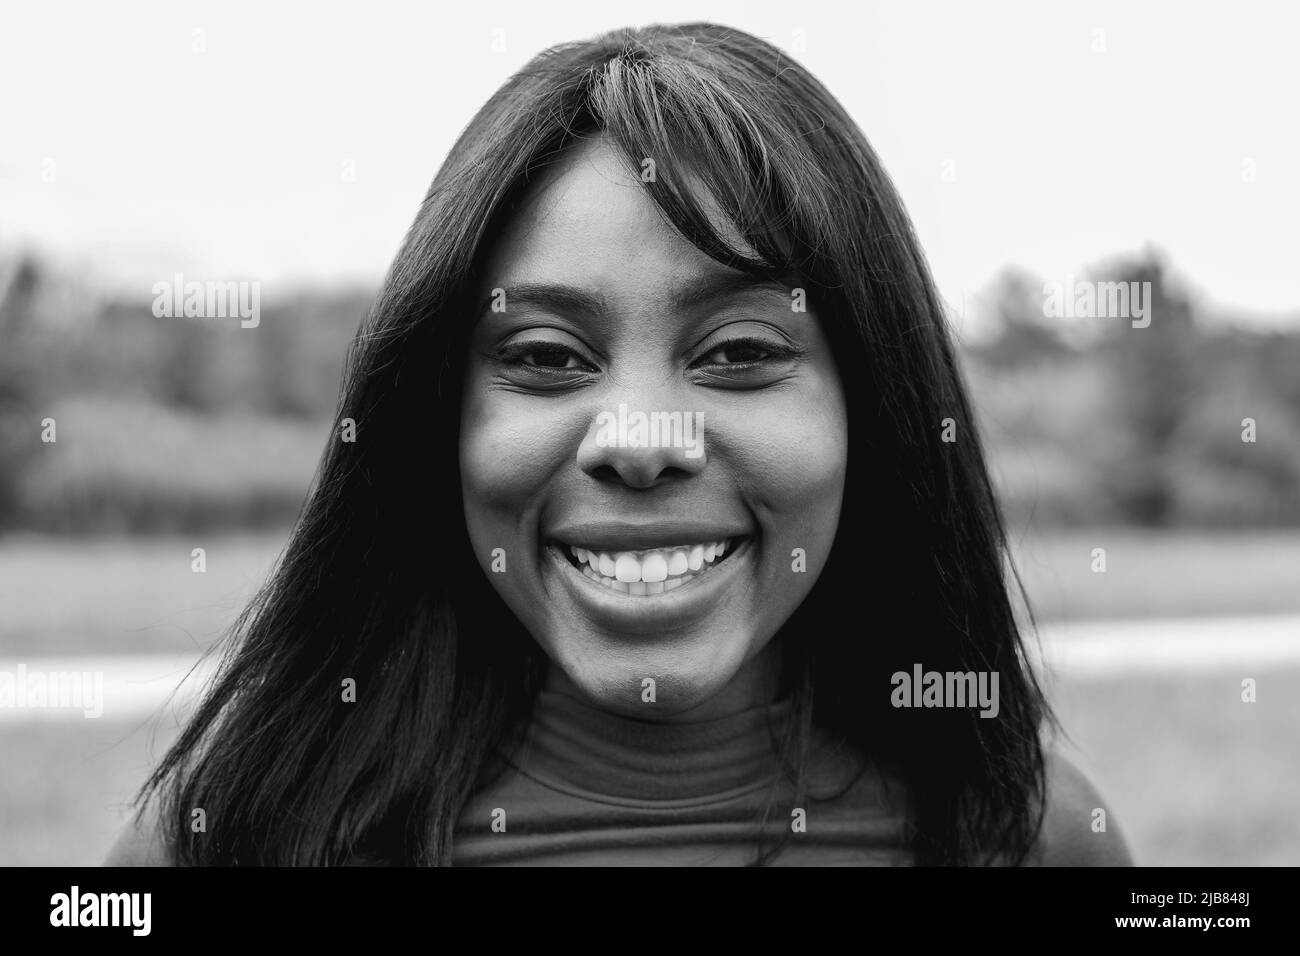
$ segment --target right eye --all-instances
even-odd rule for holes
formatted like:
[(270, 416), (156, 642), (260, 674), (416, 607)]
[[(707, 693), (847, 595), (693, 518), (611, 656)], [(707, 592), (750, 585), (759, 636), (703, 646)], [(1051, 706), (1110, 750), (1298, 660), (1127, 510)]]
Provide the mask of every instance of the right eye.
[(585, 367), (578, 355), (571, 349), (555, 343), (542, 342), (540, 343), (523, 343), (517, 346), (512, 345), (502, 357), (511, 364), (526, 365), (553, 370), (578, 369)]
[(524, 338), (509, 342), (499, 348), (496, 354), (504, 373), (525, 385), (552, 386), (575, 384), (597, 370), (576, 348), (550, 338)]

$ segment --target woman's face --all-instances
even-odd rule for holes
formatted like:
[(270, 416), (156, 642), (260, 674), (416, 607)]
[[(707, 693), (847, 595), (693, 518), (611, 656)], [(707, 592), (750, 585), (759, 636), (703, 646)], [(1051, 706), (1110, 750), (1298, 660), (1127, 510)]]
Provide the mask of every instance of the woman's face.
[(551, 659), (551, 684), (613, 711), (649, 719), (672, 719), (752, 705), (770, 694), (770, 656), (762, 653), (814, 584), (832, 546), (840, 511), (847, 459), (847, 423), (842, 388), (827, 342), (812, 311), (796, 311), (793, 288), (757, 282), (708, 258), (667, 224), (639, 181), (605, 139), (582, 144), (533, 189), (489, 256), (468, 360), (459, 446), (468, 531), (476, 556), (495, 589)]

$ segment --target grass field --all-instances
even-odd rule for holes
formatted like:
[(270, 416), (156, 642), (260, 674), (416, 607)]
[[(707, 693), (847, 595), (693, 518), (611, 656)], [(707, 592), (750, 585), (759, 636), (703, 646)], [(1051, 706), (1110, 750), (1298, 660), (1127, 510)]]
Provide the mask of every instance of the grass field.
[[(1294, 613), (1300, 610), (1300, 531), (1227, 535), (1193, 531), (1159, 532), (1125, 528), (1013, 535), (1012, 551), (1036, 612), (1045, 620), (1108, 618), (1189, 617)], [(1106, 573), (1093, 572), (1093, 549), (1105, 549)]]
[[(221, 636), (267, 575), (287, 539), (287, 532), (225, 536), (203, 535), (157, 538), (54, 539), (29, 537), (0, 539), (0, 656), (200, 650)], [(204, 548), (205, 572), (192, 571), (192, 551)]]
[(1239, 673), (1073, 679), (1061, 681), (1051, 689), (1051, 700), (1075, 747), (1066, 750), (1106, 796), (1140, 866), (1200, 865), (1300, 865), (1300, 761), (1297, 757), (1297, 730), (1300, 726), (1300, 667), (1255, 675), (1261, 692), (1256, 703), (1242, 703)]

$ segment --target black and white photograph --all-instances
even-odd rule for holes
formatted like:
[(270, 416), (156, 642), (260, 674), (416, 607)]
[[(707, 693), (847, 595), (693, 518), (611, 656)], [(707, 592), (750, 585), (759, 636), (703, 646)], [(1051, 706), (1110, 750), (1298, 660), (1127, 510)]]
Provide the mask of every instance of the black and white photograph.
[(1077, 906), (1119, 936), (1155, 926), (1249, 934), (1249, 885), (1214, 873), (1300, 864), (1300, 123), (1300, 8), (1284, 3), (407, 3), (7, 2), (0, 28), (0, 866), (98, 869), (94, 888), (70, 878), (34, 922), (149, 935), (148, 894), (109, 899), (115, 872), (153, 867), (772, 867), (1125, 869), (1144, 891)]

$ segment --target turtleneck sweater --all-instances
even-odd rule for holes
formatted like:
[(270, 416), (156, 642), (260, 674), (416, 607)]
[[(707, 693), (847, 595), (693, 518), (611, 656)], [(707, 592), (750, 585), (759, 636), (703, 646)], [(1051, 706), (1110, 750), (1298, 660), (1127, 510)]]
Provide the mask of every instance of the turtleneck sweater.
[[(742, 865), (754, 862), (759, 846), (759, 828), (766, 812), (765, 847), (780, 842), (775, 865), (907, 865), (913, 861), (903, 845), (900, 781), (887, 779), (823, 733), (812, 735), (805, 797), (796, 800), (792, 783), (781, 768), (776, 742), (793, 712), (788, 701), (698, 723), (654, 723), (616, 716), (554, 691), (541, 692), (519, 748), (510, 748), (465, 806), (454, 833), (452, 863), (458, 865)], [(1132, 857), (1110, 809), (1091, 782), (1068, 760), (1050, 748), (1045, 754), (1047, 812), (1040, 838), (1026, 864), (1053, 866), (1132, 866)], [(108, 865), (166, 865), (172, 862), (155, 805), (125, 828), (110, 854)], [(1097, 830), (1098, 809), (1106, 810), (1107, 826)], [(379, 862), (358, 857), (351, 866)]]
[(454, 833), (454, 865), (742, 865), (754, 862), (760, 847), (780, 846), (770, 865), (906, 865), (910, 859), (902, 845), (901, 791), (821, 733), (812, 737), (805, 796), (797, 802), (791, 774), (783, 772), (778, 748), (793, 707), (789, 700), (702, 722), (668, 723), (638, 720), (605, 712), (557, 691), (541, 690), (525, 734), (464, 808)]

